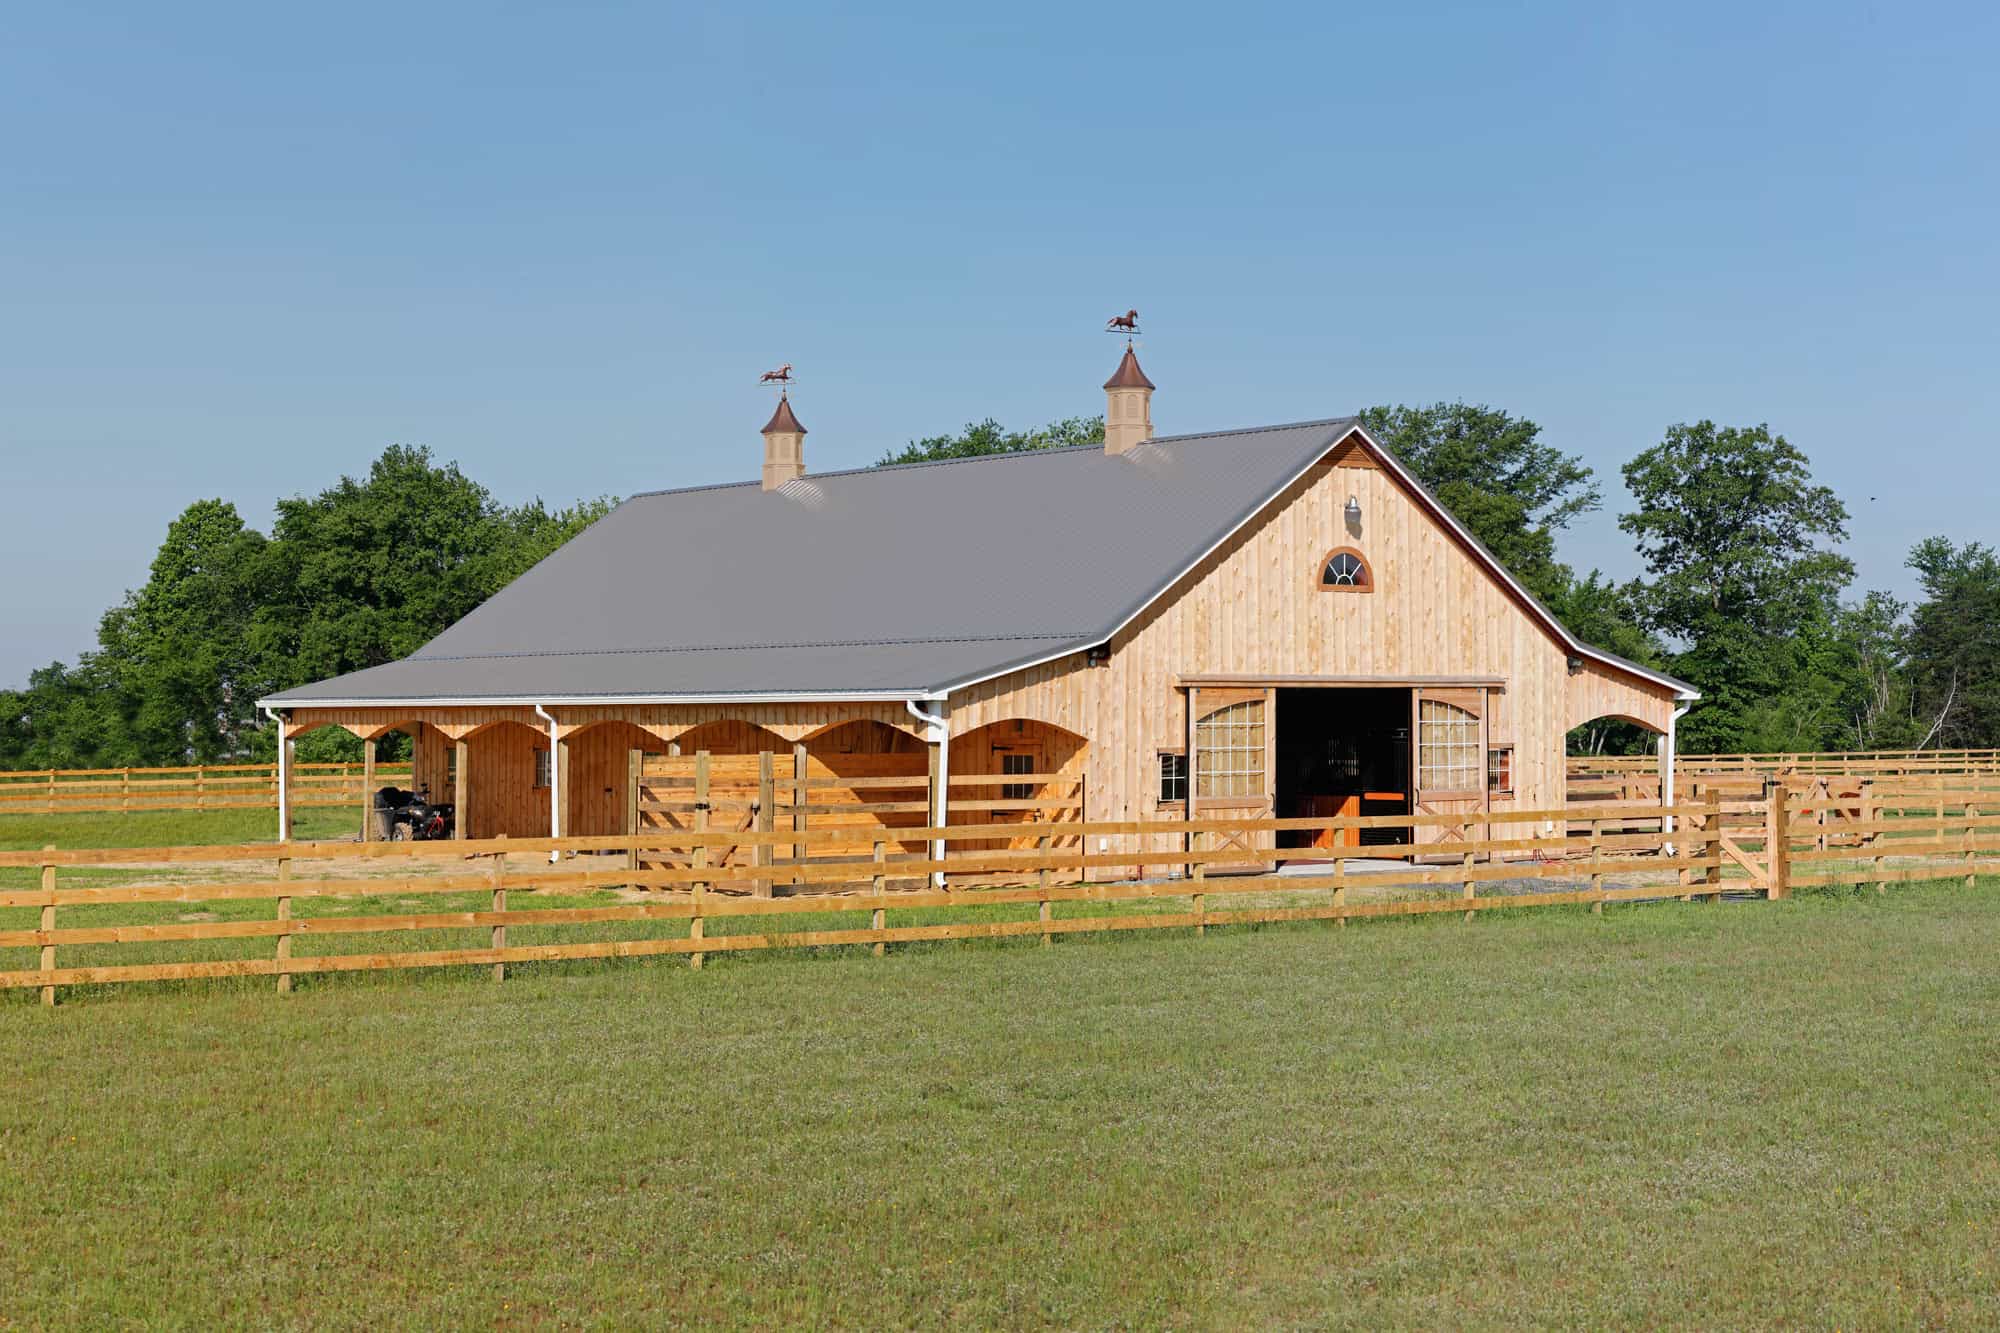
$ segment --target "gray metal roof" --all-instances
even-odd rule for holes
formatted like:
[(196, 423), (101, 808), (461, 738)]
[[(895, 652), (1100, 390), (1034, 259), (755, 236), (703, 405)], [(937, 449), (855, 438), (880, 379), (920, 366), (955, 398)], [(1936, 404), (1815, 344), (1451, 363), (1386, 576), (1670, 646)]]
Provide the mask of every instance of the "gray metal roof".
[[(1153, 440), (1117, 456), (1093, 446), (808, 475), (767, 493), (755, 482), (657, 492), (632, 497), (409, 658), (274, 695), (268, 705), (494, 700), (876, 697), (928, 695), (1102, 643), (1357, 426), (1354, 417)], [(1557, 636), (1578, 646), (1543, 610)]]

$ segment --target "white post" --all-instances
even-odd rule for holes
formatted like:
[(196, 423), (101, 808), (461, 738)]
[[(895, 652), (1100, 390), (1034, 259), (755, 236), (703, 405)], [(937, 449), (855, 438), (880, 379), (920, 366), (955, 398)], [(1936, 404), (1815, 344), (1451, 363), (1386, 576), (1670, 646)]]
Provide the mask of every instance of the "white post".
[(277, 732), (277, 797), (278, 841), (282, 843), (291, 841), (291, 826), (289, 804), (289, 779), (292, 744), (287, 735), (287, 722), (283, 715), (275, 711), (268, 711), (267, 715), (275, 725)]
[[(561, 743), (556, 719), (543, 705), (537, 704), (534, 712), (547, 721), (550, 746), (549, 750), (550, 790), (550, 838), (561, 838)], [(549, 857), (551, 863), (558, 863), (562, 857), (559, 850), (551, 850)]]
[[(942, 829), (948, 826), (949, 800), (949, 700), (941, 702), (935, 715), (923, 712), (915, 700), (907, 700), (906, 707), (911, 714), (926, 725), (926, 740), (937, 747), (936, 784), (930, 799), (933, 827)], [(931, 842), (931, 859), (936, 863), (946, 859), (947, 841), (941, 838)], [(942, 888), (944, 884), (944, 871), (933, 871), (933, 886)]]

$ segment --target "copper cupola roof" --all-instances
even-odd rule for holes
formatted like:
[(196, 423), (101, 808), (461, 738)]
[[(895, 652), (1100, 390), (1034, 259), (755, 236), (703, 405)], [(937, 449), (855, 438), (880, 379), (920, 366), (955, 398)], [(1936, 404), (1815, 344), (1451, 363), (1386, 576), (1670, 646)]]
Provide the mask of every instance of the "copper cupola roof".
[(1132, 348), (1128, 345), (1114, 375), (1102, 386), (1107, 390), (1122, 388), (1140, 388), (1151, 390), (1157, 387), (1144, 375)]
[(804, 434), (808, 431), (798, 420), (790, 406), (787, 396), (781, 395), (780, 401), (768, 423), (761, 430), (761, 434), (787, 433)]

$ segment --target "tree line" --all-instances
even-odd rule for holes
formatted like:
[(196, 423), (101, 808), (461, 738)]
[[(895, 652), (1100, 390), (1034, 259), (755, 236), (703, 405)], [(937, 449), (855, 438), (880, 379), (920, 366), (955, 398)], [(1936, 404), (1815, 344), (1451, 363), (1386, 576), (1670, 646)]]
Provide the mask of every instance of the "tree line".
[[(2000, 558), (1983, 544), (1930, 537), (1908, 555), (1922, 594), (1913, 605), (1876, 590), (1855, 595), (1855, 567), (1839, 550), (1850, 516), (1834, 491), (1813, 481), (1807, 455), (1766, 426), (1675, 425), (1621, 470), (1634, 505), (1618, 519), (1642, 558), (1643, 574), (1622, 584), (1594, 570), (1581, 574), (1558, 558), (1559, 533), (1603, 503), (1602, 483), (1582, 460), (1545, 443), (1536, 423), (1487, 406), (1445, 402), (1369, 408), (1367, 426), (1532, 593), (1587, 642), (1693, 682), (1705, 697), (1681, 724), (1686, 752), (2000, 746)], [(414, 651), (611, 508), (608, 498), (552, 510), (539, 500), (513, 507), (423, 448), (391, 446), (361, 479), (345, 477), (316, 495), (281, 499), (267, 535), (219, 498), (195, 502), (171, 523), (145, 583), (102, 617), (95, 649), (33, 672), (24, 688), (0, 690), (0, 768), (110, 767), (270, 758), (275, 744), (254, 700), (278, 690), (395, 660)], [(888, 454), (883, 465), (1102, 442), (1102, 418), (1070, 418), (1036, 430), (1007, 431), (991, 418)], [(1650, 739), (1620, 723), (1601, 723), (1572, 736), (1572, 748), (1610, 752), (1644, 747)], [(327, 728), (302, 743), (307, 757), (348, 757), (353, 739)]]

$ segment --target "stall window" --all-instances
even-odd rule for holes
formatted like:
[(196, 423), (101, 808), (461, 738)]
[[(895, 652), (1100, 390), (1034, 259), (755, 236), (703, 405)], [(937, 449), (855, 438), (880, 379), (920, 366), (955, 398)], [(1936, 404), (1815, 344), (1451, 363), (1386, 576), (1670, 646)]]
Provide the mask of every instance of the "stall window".
[(534, 789), (548, 789), (551, 785), (552, 768), (551, 764), (552, 752), (547, 749), (539, 749), (535, 751)]
[(1255, 797), (1264, 794), (1266, 741), (1264, 699), (1249, 699), (1218, 709), (1197, 721), (1195, 732), (1196, 749), (1195, 796), (1200, 799)]
[[(1033, 753), (1002, 753), (1002, 775), (1024, 775), (1034, 773), (1036, 757)], [(1012, 801), (1033, 799), (1035, 795), (1035, 785), (1030, 783), (1011, 783), (1002, 785), (1002, 799)]]
[(1512, 795), (1514, 791), (1514, 748), (1511, 744), (1491, 747), (1488, 752), (1488, 791), (1494, 795)]
[(1480, 788), (1480, 723), (1476, 714), (1441, 700), (1423, 699), (1420, 706), (1418, 755), (1419, 765), (1418, 788), (1430, 792), (1478, 792)]
[(1159, 804), (1183, 803), (1186, 799), (1188, 771), (1186, 754), (1181, 752), (1159, 754)]

